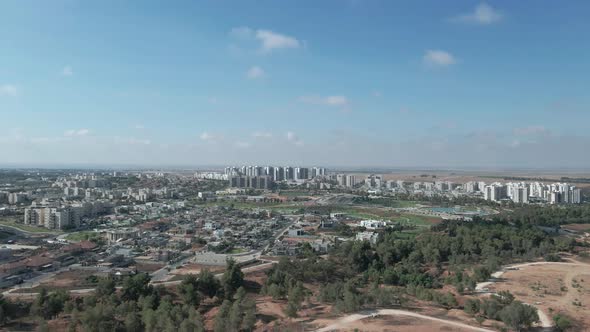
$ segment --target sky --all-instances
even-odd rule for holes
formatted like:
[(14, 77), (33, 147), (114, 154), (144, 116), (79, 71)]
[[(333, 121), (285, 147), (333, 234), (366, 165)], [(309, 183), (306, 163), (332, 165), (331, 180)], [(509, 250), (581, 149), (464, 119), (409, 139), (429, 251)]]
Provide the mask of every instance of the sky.
[(44, 1), (0, 0), (0, 165), (188, 165), (285, 164), (289, 165), (484, 168), (590, 168), (590, 1), (394, 1), (390, 0), (206, 1), (87, 1), (65, 0)]

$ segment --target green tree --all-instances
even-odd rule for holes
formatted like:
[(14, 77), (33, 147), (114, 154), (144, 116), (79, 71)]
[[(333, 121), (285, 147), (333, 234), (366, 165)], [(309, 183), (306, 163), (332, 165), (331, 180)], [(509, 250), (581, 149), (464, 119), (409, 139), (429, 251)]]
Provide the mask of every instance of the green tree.
[(207, 269), (203, 269), (199, 275), (199, 291), (201, 292), (210, 298), (214, 297), (220, 289), (220, 283), (213, 273), (212, 273)]
[(224, 295), (225, 299), (231, 299), (237, 289), (243, 285), (243, 273), (238, 265), (234, 259), (230, 258), (227, 262), (226, 270), (223, 275), (222, 280)]
[(236, 300), (232, 305), (230, 311), (228, 315), (227, 324), (226, 326), (228, 331), (239, 331), (242, 321), (242, 317), (243, 315), (241, 306), (240, 302)]
[(529, 305), (521, 303), (517, 301), (513, 301), (511, 304), (505, 307), (499, 312), (499, 316), (502, 321), (508, 326), (517, 331), (521, 331), (522, 329), (527, 328), (533, 325), (534, 323), (539, 321), (537, 309)]
[(229, 328), (227, 320), (230, 311), (232, 306), (231, 302), (228, 300), (224, 300), (217, 313), (214, 323), (214, 332), (224, 332), (228, 330)]
[(130, 300), (137, 301), (140, 296), (146, 296), (153, 292), (153, 288), (150, 284), (149, 286), (150, 278), (147, 273), (139, 273), (135, 275), (127, 278), (124, 282), (122, 290), (122, 296), (121, 296), (123, 300)]
[(100, 278), (96, 287), (96, 291), (95, 292), (97, 297), (100, 298), (105, 298), (111, 296), (115, 291), (115, 281), (110, 277), (106, 277), (108, 278)]
[(572, 328), (573, 326), (572, 322), (570, 317), (562, 313), (557, 313), (553, 318), (553, 320), (555, 324), (555, 328), (559, 331), (566, 331)]
[(473, 316), (474, 315), (480, 312), (480, 305), (481, 303), (479, 299), (467, 299), (465, 302), (464, 307), (464, 311), (468, 314)]
[(128, 332), (139, 332), (143, 331), (143, 327), (142, 324), (141, 319), (138, 313), (134, 311), (130, 311), (127, 315), (124, 322), (125, 326), (125, 331)]
[(200, 304), (201, 298), (198, 290), (199, 288), (199, 281), (196, 275), (190, 274), (183, 277), (182, 283), (178, 286), (178, 290), (185, 304), (191, 305), (195, 306)]
[(242, 323), (242, 329), (247, 332), (253, 331), (256, 323), (256, 304), (254, 300), (250, 298), (246, 298), (242, 303), (242, 307), (244, 312), (244, 315)]

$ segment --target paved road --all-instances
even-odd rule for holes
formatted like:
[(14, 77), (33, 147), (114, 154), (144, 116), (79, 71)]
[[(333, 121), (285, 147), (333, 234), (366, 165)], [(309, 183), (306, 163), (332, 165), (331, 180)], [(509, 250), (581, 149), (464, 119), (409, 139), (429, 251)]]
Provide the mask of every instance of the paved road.
[(338, 322), (317, 330), (315, 332), (327, 332), (347, 328), (350, 323), (366, 318), (377, 316), (406, 316), (433, 321), (445, 324), (480, 332), (493, 332), (493, 330), (473, 326), (455, 321), (432, 317), (424, 315), (414, 312), (405, 310), (393, 309), (378, 309), (380, 310), (368, 311), (364, 311), (360, 313), (352, 314), (341, 318)]

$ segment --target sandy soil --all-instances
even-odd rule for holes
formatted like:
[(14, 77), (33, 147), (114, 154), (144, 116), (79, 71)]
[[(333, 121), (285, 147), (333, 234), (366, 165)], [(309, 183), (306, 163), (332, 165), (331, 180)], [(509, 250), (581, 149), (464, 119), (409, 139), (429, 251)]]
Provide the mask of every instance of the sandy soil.
[(203, 269), (209, 269), (210, 272), (217, 273), (222, 272), (226, 269), (225, 268), (224, 266), (193, 264), (192, 263), (171, 271), (170, 273), (174, 275), (199, 274)]
[(556, 313), (563, 312), (569, 315), (577, 321), (579, 330), (590, 330), (590, 318), (588, 312), (590, 305), (590, 265), (586, 264), (571, 265), (561, 264), (546, 264), (544, 265), (527, 266), (516, 270), (506, 271), (502, 276), (502, 281), (490, 285), (489, 289), (495, 292), (503, 290), (508, 290), (519, 300), (536, 306), (550, 318)]
[(562, 225), (561, 227), (568, 230), (583, 232), (590, 232), (590, 223), (585, 223), (587, 224), (570, 224)]
[(50, 289), (56, 288), (69, 289), (78, 287), (82, 287), (93, 286), (85, 280), (85, 279), (97, 271), (89, 271), (77, 270), (75, 271), (68, 271), (62, 272), (56, 275), (52, 278), (46, 282), (42, 282), (41, 286), (46, 287)]
[[(489, 332), (494, 330), (486, 327), (475, 326), (474, 322), (467, 322), (455, 319), (461, 315), (454, 315), (451, 310), (449, 312), (434, 308), (422, 308), (426, 310), (419, 312), (411, 311), (403, 309), (380, 309), (352, 314), (327, 320), (318, 320), (313, 323), (323, 326), (316, 332), (341, 331), (352, 331), (356, 328), (362, 331), (453, 331), (466, 331)], [(451, 313), (449, 316), (445, 313)]]
[(357, 329), (360, 331), (372, 331), (395, 332), (417, 332), (415, 331), (432, 332), (447, 331), (464, 332), (471, 331), (471, 329), (466, 329), (437, 322), (410, 317), (402, 316), (380, 316), (375, 318), (367, 318), (351, 323), (344, 329), (341, 331), (350, 331)]

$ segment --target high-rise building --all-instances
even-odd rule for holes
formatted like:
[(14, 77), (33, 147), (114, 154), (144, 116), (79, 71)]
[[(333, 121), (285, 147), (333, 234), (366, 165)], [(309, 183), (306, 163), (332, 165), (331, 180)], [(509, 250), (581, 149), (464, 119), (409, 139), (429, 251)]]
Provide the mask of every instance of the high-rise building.
[(336, 176), (336, 180), (338, 184), (338, 185), (343, 187), (346, 186), (346, 175), (344, 174), (337, 174)]
[(309, 178), (309, 169), (304, 167), (296, 167), (294, 170), (294, 175), (293, 179), (296, 180), (305, 180)]
[(285, 168), (285, 180), (293, 180), (295, 175), (293, 173), (293, 167), (287, 166)]
[(346, 175), (346, 179), (345, 184), (347, 187), (352, 188), (356, 186), (356, 177), (354, 175), (348, 174), (350, 175)]
[(516, 187), (512, 187), (512, 197), (513, 202), (518, 203), (528, 203), (528, 196), (529, 198), (528, 191), (528, 187), (526, 186), (518, 186)]
[(507, 190), (506, 186), (501, 184), (502, 183), (494, 183), (484, 187), (484, 199), (486, 200), (495, 201), (499, 201), (502, 199), (507, 197)]
[(265, 189), (271, 189), (273, 184), (272, 177), (268, 176), (235, 176), (229, 178), (230, 187), (239, 188)]

